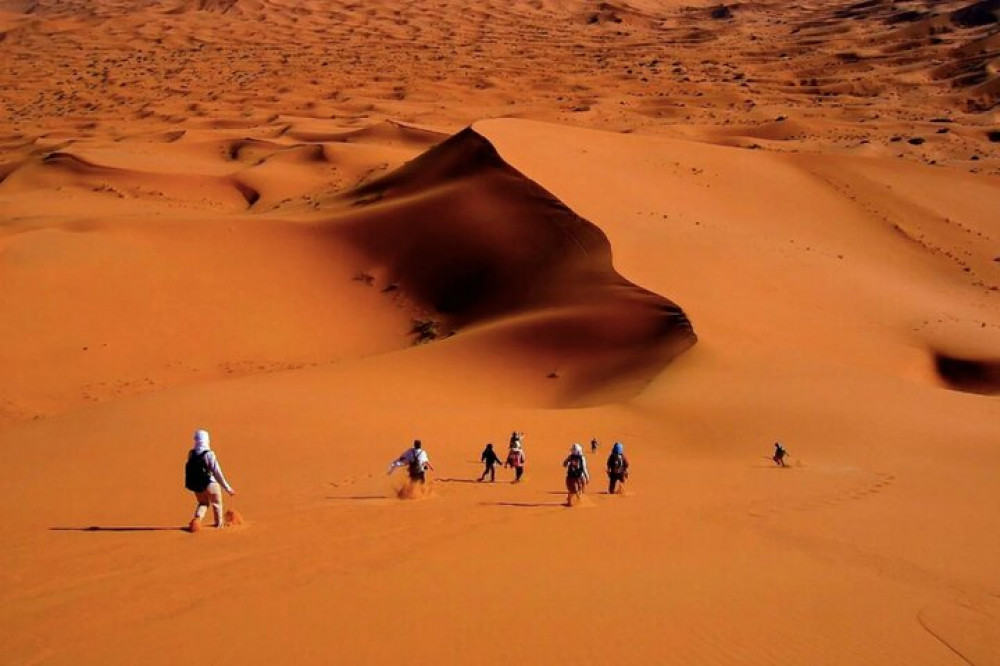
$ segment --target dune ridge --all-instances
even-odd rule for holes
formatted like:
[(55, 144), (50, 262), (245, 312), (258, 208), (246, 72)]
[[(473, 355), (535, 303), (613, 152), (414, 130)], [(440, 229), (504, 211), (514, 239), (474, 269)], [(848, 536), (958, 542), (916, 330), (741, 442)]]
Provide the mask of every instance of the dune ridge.
[[(64, 127), (98, 135), (112, 130), (116, 116), (155, 131), (223, 123), (231, 127), (258, 125), (281, 115), (338, 120), (359, 127), (388, 119), (454, 131), (487, 117), (522, 117), (632, 133), (680, 135), (771, 150), (886, 155), (909, 161), (954, 165), (970, 171), (996, 174), (1000, 164), (989, 134), (996, 130), (998, 24), (990, 3), (964, 1), (745, 3), (738, 6), (707, 2), (488, 2), (473, 11), (451, 0), (434, 5), (373, 2), (365, 11), (275, 0), (161, 3), (108, 0), (93, 2), (7, 2), (0, 35), (17, 88), (4, 97), (0, 133), (30, 139)], [(18, 118), (45, 119), (31, 128), (21, 127)], [(559, 63), (560, 73), (547, 73), (545, 63)]]
[[(596, 294), (604, 289), (622, 293), (623, 288), (634, 290), (637, 301), (655, 296), (621, 279), (611, 268), (611, 246), (599, 228), (579, 217), (553, 195), (505, 163), (487, 139), (470, 128), (460, 132), (398, 170), (343, 195), (353, 206), (365, 208), (349, 230), (342, 231), (351, 241), (388, 264), (387, 280), (401, 283), (420, 300), (460, 326), (480, 318), (488, 318), (518, 309), (563, 303), (565, 292), (582, 292), (590, 303), (600, 299)], [(380, 211), (418, 205), (437, 211), (456, 211), (457, 220), (441, 219), (432, 221), (443, 229), (436, 231), (419, 211), (409, 212), (404, 220), (385, 220)], [(688, 335), (693, 330), (682, 310), (663, 298), (649, 303), (667, 314)], [(407, 243), (407, 247), (395, 248), (394, 243)]]
[[(55, 386), (28, 382), (5, 396), (7, 422), (180, 382), (192, 364), (206, 378), (308, 366), (349, 358), (346, 347), (364, 353), (447, 337), (465, 329), (488, 328), (486, 347), (515, 357), (541, 381), (556, 382), (565, 404), (633, 393), (697, 339), (684, 312), (674, 304), (621, 278), (611, 266), (611, 248), (602, 232), (503, 161), (486, 139), (469, 128), (446, 140), (395, 171), (381, 176), (367, 166), (355, 173), (367, 183), (342, 193), (283, 197), (287, 169), (300, 170), (294, 187), (325, 182), (312, 174), (333, 170), (358, 149), (336, 132), (325, 131), (320, 142), (302, 142), (302, 138), (214, 140), (190, 135), (162, 145), (153, 137), (136, 137), (134, 153), (118, 151), (116, 167), (100, 163), (112, 157), (103, 143), (75, 144), (24, 158), (0, 185), (17, 210), (37, 210), (39, 204), (64, 218), (63, 229), (85, 235), (85, 246), (99, 252), (96, 238), (129, 238), (120, 247), (144, 256), (146, 276), (127, 258), (61, 269), (44, 258), (81, 252), (80, 242), (50, 240), (30, 218), (10, 225), (8, 256), (26, 255), (28, 263), (9, 270), (15, 288), (4, 295), (8, 312), (22, 312), (33, 329), (48, 319), (29, 315), (37, 292), (26, 277), (76, 293), (69, 281), (107, 285), (114, 275), (133, 275), (136, 286), (150, 287), (149, 275), (169, 275), (168, 285), (186, 284), (205, 295), (187, 308), (143, 308), (141, 330), (196, 330), (198, 320), (214, 322), (230, 339), (231, 350), (210, 343), (195, 365), (165, 350), (134, 353), (87, 381), (68, 375)], [(210, 248), (194, 249), (198, 237), (232, 239), (240, 235), (232, 266), (221, 271), (233, 280), (241, 256), (252, 257), (260, 272), (258, 294), (272, 271), (286, 271), (287, 260), (261, 255), (268, 242), (293, 247), (319, 239), (309, 254), (309, 263), (329, 262), (335, 282), (372, 286), (351, 290), (334, 301), (367, 303), (383, 312), (374, 319), (360, 314), (345, 335), (331, 331), (335, 321), (323, 316), (297, 329), (311, 332), (297, 342), (303, 352), (280, 351), (281, 341), (296, 337), (282, 322), (255, 343), (246, 334), (263, 319), (252, 311), (253, 290), (222, 282), (205, 291), (198, 266), (217, 264)], [(89, 319), (63, 332), (20, 341), (7, 360), (18, 376), (28, 377), (28, 359), (47, 358), (58, 347), (109, 349), (126, 345), (126, 338)], [(389, 123), (350, 133), (359, 142), (396, 149), (401, 139), (411, 155), (435, 135)], [(183, 175), (162, 170), (147, 152), (179, 150), (197, 172)], [(81, 220), (71, 212), (81, 198), (120, 212), (119, 221)], [(146, 254), (136, 233), (172, 234), (171, 248), (160, 260)], [(93, 315), (134, 306), (140, 294), (108, 292)], [(243, 294), (230, 323), (206, 308), (232, 291)], [(383, 328), (372, 346), (361, 342), (356, 334), (372, 326)], [(133, 218), (137, 205), (157, 213), (141, 222)], [(307, 224), (287, 221), (305, 204)], [(261, 363), (245, 357), (266, 348), (271, 349)], [(252, 226), (247, 214), (277, 219)], [(275, 300), (269, 310), (273, 316), (289, 309)], [(323, 299), (321, 287), (310, 289), (310, 299)], [(267, 287), (268, 299), (280, 297), (274, 287)], [(55, 187), (62, 193), (53, 199), (45, 194)], [(315, 336), (327, 330), (328, 346)], [(206, 218), (205, 210), (215, 210), (216, 220)], [(316, 313), (327, 309), (317, 300)]]
[(373, 264), (362, 272), (371, 280), (400, 292), (426, 310), (429, 318), (419, 321), (421, 340), (451, 335), (465, 328), (503, 317), (545, 313), (505, 332), (505, 337), (544, 359), (544, 372), (563, 383), (579, 383), (574, 392), (587, 392), (596, 387), (577, 379), (576, 374), (611, 382), (624, 370), (650, 378), (660, 372), (662, 365), (694, 344), (697, 339), (690, 321), (679, 306), (623, 279), (611, 266), (611, 246), (599, 228), (581, 218), (547, 191), (506, 164), (486, 138), (468, 127), (395, 171), (343, 195), (353, 209), (350, 221), (336, 223), (336, 234), (360, 250)]

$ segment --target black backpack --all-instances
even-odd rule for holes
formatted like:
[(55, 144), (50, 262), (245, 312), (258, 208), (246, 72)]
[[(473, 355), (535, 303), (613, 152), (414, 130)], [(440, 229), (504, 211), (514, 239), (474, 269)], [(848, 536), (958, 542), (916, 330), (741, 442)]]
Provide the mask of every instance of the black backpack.
[(609, 469), (612, 474), (622, 474), (625, 470), (625, 462), (623, 454), (613, 454), (609, 464)]
[(189, 456), (185, 466), (185, 487), (189, 490), (195, 492), (202, 492), (207, 489), (212, 480), (211, 474), (206, 463), (205, 458), (209, 451), (205, 450), (197, 454), (191, 453)]
[(570, 456), (567, 466), (567, 476), (574, 479), (582, 477), (584, 472), (583, 461), (582, 456), (574, 454)]

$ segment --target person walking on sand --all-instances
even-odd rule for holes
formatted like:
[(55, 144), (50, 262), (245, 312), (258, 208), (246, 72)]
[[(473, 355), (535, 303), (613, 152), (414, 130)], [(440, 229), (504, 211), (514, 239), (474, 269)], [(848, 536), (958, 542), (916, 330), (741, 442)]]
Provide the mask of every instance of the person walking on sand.
[(522, 477), (526, 460), (520, 440), (512, 441), (510, 450), (509, 450), (505, 464), (505, 467), (512, 467), (515, 473), (515, 477), (512, 483), (517, 483), (521, 482)]
[(774, 452), (772, 458), (775, 463), (779, 466), (784, 467), (786, 466), (784, 459), (787, 455), (787, 451), (781, 446), (779, 442), (775, 442), (774, 447)]
[(197, 504), (194, 516), (187, 527), (191, 533), (201, 529), (201, 522), (207, 511), (208, 507), (212, 507), (216, 528), (222, 528), (224, 524), (222, 489), (232, 496), (237, 494), (224, 476), (217, 457), (210, 447), (210, 436), (206, 430), (198, 429), (194, 434), (194, 447), (189, 451), (185, 469), (185, 487), (196, 494)]
[(569, 456), (563, 461), (563, 465), (566, 469), (567, 506), (571, 506), (574, 502), (582, 497), (586, 485), (589, 481), (589, 475), (582, 447), (579, 443), (574, 443), (571, 448)]
[(434, 469), (429, 460), (428, 454), (422, 449), (422, 443), (419, 439), (414, 441), (413, 446), (405, 451), (395, 460), (389, 465), (388, 474), (391, 474), (395, 468), (405, 466), (407, 467), (410, 481), (414, 483), (426, 484), (426, 471)]
[(599, 443), (596, 437), (591, 439), (590, 443), (591, 453), (596, 453), (598, 449), (599, 445)]
[(607, 460), (607, 472), (609, 479), (609, 494), (615, 494), (617, 485), (619, 491), (623, 492), (624, 484), (628, 477), (629, 462), (624, 453), (624, 448), (621, 442), (616, 442), (613, 446), (612, 451)]
[(488, 443), (483, 451), (481, 455), (481, 460), (485, 466), (484, 470), (478, 481), (482, 482), (488, 474), (491, 482), (495, 482), (495, 465), (500, 464), (504, 462), (497, 456), (492, 443)]

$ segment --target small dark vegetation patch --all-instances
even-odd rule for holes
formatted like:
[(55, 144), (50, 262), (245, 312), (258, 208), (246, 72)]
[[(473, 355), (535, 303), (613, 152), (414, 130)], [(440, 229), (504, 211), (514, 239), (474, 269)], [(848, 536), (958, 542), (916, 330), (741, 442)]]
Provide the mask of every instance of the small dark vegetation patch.
[(436, 340), (440, 336), (439, 323), (431, 319), (423, 318), (413, 320), (410, 334), (415, 336), (414, 344), (422, 344)]
[(913, 137), (909, 139), (908, 138), (907, 142), (912, 145), (918, 146), (924, 144), (926, 140), (921, 137)]
[(734, 17), (732, 11), (727, 5), (721, 4), (710, 10), (710, 16), (712, 19), (721, 20), (730, 19)]

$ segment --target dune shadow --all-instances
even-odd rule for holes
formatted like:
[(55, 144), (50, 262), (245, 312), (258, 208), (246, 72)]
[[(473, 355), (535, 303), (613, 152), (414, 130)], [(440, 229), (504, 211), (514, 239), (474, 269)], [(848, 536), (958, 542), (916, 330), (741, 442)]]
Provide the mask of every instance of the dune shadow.
[[(574, 372), (562, 376), (552, 401), (565, 406), (582, 406), (636, 394), (676, 357), (696, 343), (697, 337), (690, 321), (678, 304), (626, 280), (613, 266), (611, 242), (599, 227), (578, 215), (553, 194), (506, 162), (487, 137), (468, 127), (396, 169), (337, 196), (342, 203), (365, 208), (330, 227), (332, 236), (393, 275), (397, 286), (412, 305), (429, 313), (410, 332), (426, 343), (487, 321), (510, 320), (488, 338), (526, 360), (542, 353), (551, 367), (573, 366)], [(620, 324), (608, 327), (609, 317)]]
[(964, 358), (937, 352), (934, 356), (935, 368), (940, 378), (947, 387), (953, 390), (986, 395), (995, 395), (1000, 394), (1000, 360), (994, 359), (980, 359)]
[(771, 456), (761, 456), (763, 462), (758, 462), (748, 465), (749, 467), (757, 469), (786, 469), (790, 468), (792, 464), (788, 461), (784, 466), (776, 464)]
[(50, 527), (48, 531), (65, 531), (88, 532), (141, 532), (164, 531), (186, 531), (186, 528), (182, 526), (89, 526), (85, 527)]

